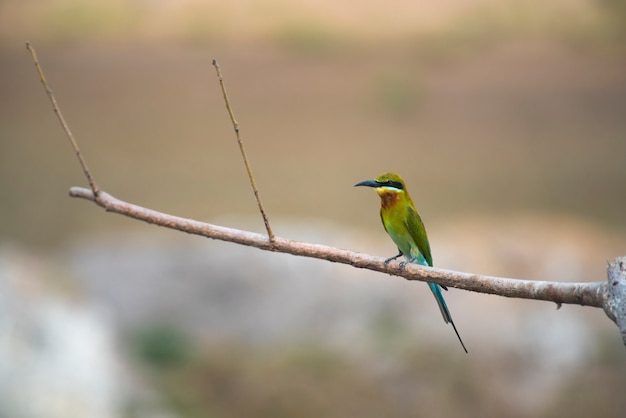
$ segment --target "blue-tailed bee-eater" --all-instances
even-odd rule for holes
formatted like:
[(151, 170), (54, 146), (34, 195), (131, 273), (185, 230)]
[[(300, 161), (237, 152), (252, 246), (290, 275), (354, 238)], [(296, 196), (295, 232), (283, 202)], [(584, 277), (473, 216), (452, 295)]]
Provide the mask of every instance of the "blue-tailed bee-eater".
[[(380, 217), (386, 231), (398, 248), (399, 254), (386, 260), (385, 263), (403, 256), (410, 262), (432, 267), (432, 259), (430, 247), (425, 227), (414, 205), (403, 180), (397, 173), (385, 173), (372, 180), (367, 180), (358, 183), (354, 186), (365, 186), (374, 188), (381, 199)], [(435, 297), (445, 322), (451, 324), (466, 354), (467, 350), (457, 330), (442, 293), (441, 289), (447, 290), (447, 287), (434, 283), (427, 284)]]

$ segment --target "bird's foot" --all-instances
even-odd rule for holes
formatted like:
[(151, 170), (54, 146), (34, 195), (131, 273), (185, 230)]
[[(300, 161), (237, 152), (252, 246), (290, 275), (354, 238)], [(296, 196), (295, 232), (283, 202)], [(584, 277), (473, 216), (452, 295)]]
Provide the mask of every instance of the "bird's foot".
[[(388, 265), (388, 263), (392, 261), (397, 259), (402, 256), (402, 253), (400, 253), (392, 257), (388, 258), (384, 260), (384, 265)], [(402, 262), (401, 263), (402, 265)]]

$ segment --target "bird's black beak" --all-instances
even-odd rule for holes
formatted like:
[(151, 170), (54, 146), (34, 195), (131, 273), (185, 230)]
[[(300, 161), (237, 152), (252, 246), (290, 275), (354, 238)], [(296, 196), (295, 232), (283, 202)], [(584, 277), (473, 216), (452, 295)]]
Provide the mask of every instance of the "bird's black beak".
[(377, 181), (373, 180), (366, 180), (355, 184), (354, 188), (355, 187), (360, 186), (374, 187), (379, 187), (380, 185)]

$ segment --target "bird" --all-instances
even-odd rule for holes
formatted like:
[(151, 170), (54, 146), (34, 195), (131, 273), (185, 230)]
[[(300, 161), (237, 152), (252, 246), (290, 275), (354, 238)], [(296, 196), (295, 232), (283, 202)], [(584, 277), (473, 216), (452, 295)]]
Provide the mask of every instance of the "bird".
[[(417, 210), (409, 194), (404, 181), (401, 176), (395, 173), (390, 172), (378, 176), (373, 180), (367, 180), (357, 183), (354, 187), (360, 186), (373, 187), (381, 200), (380, 216), (384, 229), (399, 249), (398, 254), (385, 260), (385, 264), (402, 256), (406, 258), (407, 262), (432, 267), (433, 265), (430, 246), (425, 227)], [(441, 290), (448, 290), (446, 286), (429, 282), (427, 283), (435, 298), (445, 322), (451, 324), (464, 351), (468, 353), (453, 320)], [(405, 261), (400, 264), (405, 266)]]

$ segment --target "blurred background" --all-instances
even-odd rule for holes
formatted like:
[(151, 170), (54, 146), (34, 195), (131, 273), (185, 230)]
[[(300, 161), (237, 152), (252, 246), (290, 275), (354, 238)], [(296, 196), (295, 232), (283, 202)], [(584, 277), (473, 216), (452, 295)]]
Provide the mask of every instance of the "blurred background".
[(619, 417), (625, 409), (626, 353), (616, 328), (599, 309), (500, 298), (451, 289), (445, 296), (470, 354), (465, 355), (424, 284), (319, 261), (286, 256), (180, 234), (107, 213), (91, 203), (68, 198), (68, 187), (87, 185), (23, 44), (31, 40), (66, 118), (101, 188), (119, 198), (161, 211), (222, 225), (264, 232), (210, 60), (218, 58), (266, 209), (276, 235), (386, 256), (396, 254), (379, 221), (377, 195), (352, 185), (390, 170), (402, 174), (428, 228), (435, 266), (506, 277), (560, 281), (604, 281), (607, 261), (626, 253), (626, 3), (618, 0), (516, 1), (473, 0), (361, 2), (258, 0), (216, 1), (4, 0), (0, 12), (0, 417), (440, 417), (461, 416), (500, 417)]

